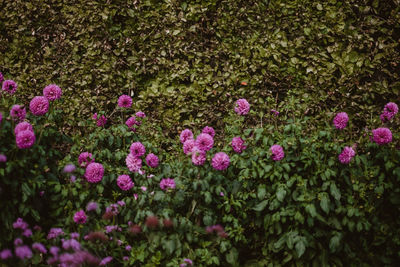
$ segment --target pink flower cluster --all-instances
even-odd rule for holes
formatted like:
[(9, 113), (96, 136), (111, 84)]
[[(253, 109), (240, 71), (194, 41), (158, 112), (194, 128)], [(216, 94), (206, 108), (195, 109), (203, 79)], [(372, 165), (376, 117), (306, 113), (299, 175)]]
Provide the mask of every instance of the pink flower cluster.
[(74, 222), (78, 224), (82, 224), (86, 223), (87, 217), (84, 211), (83, 210), (79, 210), (81, 211), (76, 212), (73, 218)]
[(380, 118), (382, 122), (386, 122), (392, 120), (394, 117), (398, 112), (398, 107), (396, 103), (390, 102), (385, 105), (383, 112), (380, 116)]
[(118, 99), (118, 106), (122, 108), (130, 108), (132, 104), (132, 98), (128, 95), (121, 95)]
[(165, 178), (160, 181), (160, 187), (162, 190), (175, 189), (176, 185), (174, 179), (169, 178)]
[[(136, 172), (140, 174), (144, 174), (144, 171), (141, 170), (142, 166), (142, 161), (141, 157), (145, 155), (146, 153), (146, 149), (142, 143), (140, 142), (135, 142), (131, 144), (130, 148), (130, 152), (127, 156), (125, 161), (128, 168), (131, 172)], [(145, 159), (148, 166), (152, 168), (156, 168), (159, 164), (159, 159), (155, 154), (151, 153), (149, 153), (146, 157)]]
[(16, 143), (19, 149), (26, 149), (32, 147), (36, 140), (35, 134), (34, 134), (32, 125), (30, 123), (26, 122), (19, 122), (14, 129), (14, 131), (16, 138)]
[[(11, 95), (12, 95), (16, 92), (17, 88), (17, 85), (15, 81), (11, 80), (5, 80), (2, 85), (2, 90), (6, 92)], [(3, 78), (4, 79), (2, 75), (1, 74), (1, 78)]]
[(83, 168), (87, 167), (90, 163), (93, 163), (95, 159), (94, 158), (92, 154), (88, 152), (83, 152), (79, 155), (78, 160), (79, 166), (83, 167)]
[(338, 157), (340, 162), (343, 164), (349, 164), (351, 160), (355, 155), (355, 152), (352, 147), (346, 146)]
[(10, 111), (10, 117), (15, 121), (23, 121), (26, 117), (26, 110), (24, 106), (18, 105), (13, 105)]
[(279, 161), (283, 159), (285, 155), (283, 149), (280, 145), (274, 144), (276, 145), (271, 146), (270, 150), (272, 154), (271, 156), (274, 161)]
[(104, 173), (104, 168), (102, 164), (94, 162), (93, 162), (88, 165), (87, 164), (86, 170), (84, 175), (87, 181), (91, 183), (97, 183), (101, 181), (103, 177)]
[(35, 96), (31, 101), (29, 107), (31, 112), (36, 116), (41, 116), (47, 113), (49, 109), (49, 103), (48, 99), (44, 96)]
[(134, 184), (129, 176), (124, 174), (125, 175), (120, 175), (117, 179), (117, 184), (119, 188), (125, 191), (127, 191), (133, 188)]
[(248, 114), (248, 113), (250, 110), (250, 105), (246, 99), (240, 99), (236, 101), (234, 111), (239, 115), (243, 115), (241, 116)]
[(92, 117), (92, 119), (96, 120), (96, 125), (99, 127), (104, 127), (106, 124), (108, 119), (107, 118), (105, 115), (101, 115), (101, 116), (96, 113), (94, 113)]
[(349, 118), (346, 112), (341, 112), (336, 115), (333, 121), (334, 125), (337, 129), (344, 129), (346, 127), (349, 120)]
[(372, 130), (373, 137), (373, 141), (379, 145), (382, 145), (390, 143), (392, 140), (392, 132), (387, 128), (379, 128)]
[(229, 237), (228, 236), (226, 232), (225, 232), (223, 227), (221, 225), (217, 224), (218, 225), (207, 226), (205, 230), (206, 230), (206, 233), (210, 234), (215, 233), (219, 236), (223, 238)]
[[(136, 132), (137, 128), (134, 126), (139, 126), (143, 123), (142, 122), (140, 119), (146, 118), (146, 114), (140, 111), (136, 113), (135, 116), (131, 116), (131, 117), (127, 119), (125, 123), (131, 131)], [(139, 119), (136, 118), (141, 118)]]
[(62, 92), (61, 88), (58, 86), (54, 84), (51, 84), (47, 86), (43, 89), (43, 95), (50, 101), (54, 101), (61, 98)]
[(244, 145), (244, 140), (240, 137), (234, 137), (231, 142), (231, 145), (234, 151), (239, 154), (243, 152), (247, 147), (248, 146)]

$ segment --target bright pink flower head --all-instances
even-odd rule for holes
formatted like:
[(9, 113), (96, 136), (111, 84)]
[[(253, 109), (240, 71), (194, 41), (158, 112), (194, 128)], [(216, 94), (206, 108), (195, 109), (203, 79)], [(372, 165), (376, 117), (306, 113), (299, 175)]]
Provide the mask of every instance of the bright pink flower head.
[(0, 122), (1, 124), (3, 117), (3, 115), (0, 111)]
[(208, 151), (212, 149), (214, 142), (213, 137), (208, 134), (203, 133), (199, 135), (198, 135), (195, 141), (195, 146), (200, 150), (204, 151)]
[(280, 145), (275, 145), (271, 146), (270, 150), (272, 153), (272, 155), (271, 156), (274, 161), (279, 161), (283, 159), (285, 155), (283, 149)]
[(244, 115), (248, 114), (248, 113), (250, 109), (250, 105), (246, 99), (240, 99), (236, 101), (235, 107), (234, 109), (236, 113), (240, 115)]
[(126, 159), (126, 164), (128, 168), (131, 172), (139, 172), (142, 166), (142, 160), (139, 158), (129, 153)]
[(47, 250), (43, 244), (36, 242), (32, 244), (32, 249), (33, 249), (41, 253), (46, 254), (47, 252)]
[(25, 119), (26, 117), (26, 110), (24, 106), (18, 105), (13, 105), (10, 111), (10, 114), (11, 118), (15, 121), (21, 121)]
[(95, 161), (95, 159), (91, 153), (87, 152), (83, 152), (79, 155), (78, 160), (79, 166), (80, 166), (84, 168)]
[(349, 118), (346, 112), (341, 112), (336, 115), (333, 121), (334, 125), (337, 129), (344, 129), (346, 127), (349, 120)]
[(191, 139), (187, 140), (186, 140), (183, 145), (183, 150), (186, 155), (191, 154), (195, 146), (195, 140)]
[(0, 84), (4, 81), (4, 77), (2, 73), (0, 71)]
[(0, 252), (0, 259), (5, 260), (10, 259), (8, 258), (12, 258), (12, 253), (10, 249), (5, 249), (1, 251)]
[(232, 140), (231, 145), (233, 149), (236, 153), (240, 153), (239, 154), (243, 152), (247, 147), (248, 146), (244, 145), (244, 139), (243, 141), (241, 137), (234, 137)]
[(140, 111), (138, 111), (138, 113), (137, 111), (135, 115), (140, 118), (145, 118), (146, 116), (144, 112)]
[(117, 179), (117, 184), (119, 188), (125, 191), (127, 191), (131, 189), (134, 185), (134, 184), (129, 176), (130, 175), (120, 175)]
[(136, 157), (140, 157), (144, 155), (146, 151), (144, 145), (140, 142), (134, 142), (130, 147), (130, 151), (132, 155)]
[(16, 143), (19, 149), (24, 149), (32, 147), (35, 142), (36, 138), (34, 133), (33, 132), (29, 130), (24, 130), (26, 131), (20, 131), (16, 136)]
[(106, 125), (108, 119), (103, 115), (99, 116), (97, 118), (96, 124), (98, 127), (102, 127)]
[(61, 95), (62, 95), (62, 91), (60, 87), (54, 84), (51, 84), (47, 86), (43, 89), (43, 94), (49, 101), (53, 101), (59, 99), (60, 99)]
[(140, 121), (139, 123), (136, 119), (135, 116), (131, 116), (133, 117), (128, 118), (125, 123), (131, 130), (135, 131), (137, 130), (133, 127), (136, 125), (140, 125)]
[(343, 164), (347, 164), (350, 163), (351, 159), (355, 156), (355, 152), (352, 147), (346, 146), (338, 157), (340, 162)]
[(394, 102), (390, 102), (385, 105), (383, 113), (380, 116), (380, 117), (383, 123), (384, 122), (392, 120), (394, 116), (398, 113), (398, 108), (397, 104), (393, 103)]
[(0, 163), (2, 163), (7, 162), (7, 158), (6, 155), (2, 154), (0, 154)]
[(206, 152), (196, 149), (195, 148), (192, 152), (192, 163), (195, 165), (199, 166), (204, 164), (206, 160)]
[(10, 94), (11, 95), (12, 95), (16, 92), (17, 88), (17, 83), (16, 85), (15, 81), (11, 80), (5, 80), (2, 85), (2, 90)]
[(101, 181), (103, 177), (104, 173), (104, 169), (103, 165), (99, 163), (93, 162), (88, 165), (85, 172), (85, 175), (84, 175), (88, 182), (93, 183), (97, 183)]
[(14, 131), (14, 132), (16, 136), (19, 132), (23, 131), (28, 130), (33, 132), (33, 126), (28, 122), (24, 121), (19, 123), (15, 126)]
[(222, 152), (217, 152), (212, 159), (212, 167), (217, 170), (223, 170), (227, 169), (230, 163), (230, 159), (228, 155), (226, 153)]
[(156, 168), (159, 164), (159, 159), (155, 154), (151, 153), (146, 156), (146, 162), (149, 167)]
[(182, 131), (180, 135), (180, 141), (182, 144), (186, 142), (188, 140), (193, 139), (193, 134), (191, 130), (187, 129), (186, 129)]
[(168, 178), (164, 178), (166, 179), (162, 179), (160, 183), (160, 188), (163, 190), (168, 190), (169, 188), (171, 189), (175, 189), (176, 186), (175, 183), (174, 179)]
[(373, 141), (379, 145), (383, 145), (391, 142), (392, 140), (392, 134), (389, 128), (378, 128), (373, 130), (372, 131), (373, 137)]
[(205, 126), (202, 131), (202, 133), (208, 134), (212, 137), (216, 136), (215, 135), (215, 131), (212, 127), (206, 126)]
[(49, 102), (47, 98), (43, 96), (36, 96), (31, 100), (30, 105), (29, 107), (31, 112), (36, 116), (41, 116), (47, 113), (49, 109)]
[(132, 98), (130, 96), (126, 95), (121, 95), (118, 100), (118, 106), (122, 108), (127, 108), (131, 107), (132, 103)]
[(24, 245), (23, 246), (19, 246), (15, 248), (15, 255), (22, 260), (27, 259), (28, 259), (32, 258), (32, 254), (33, 255), (31, 250), (28, 246)]
[(79, 210), (81, 211), (76, 212), (73, 218), (74, 222), (78, 224), (82, 224), (86, 223), (87, 217), (84, 211), (83, 210)]

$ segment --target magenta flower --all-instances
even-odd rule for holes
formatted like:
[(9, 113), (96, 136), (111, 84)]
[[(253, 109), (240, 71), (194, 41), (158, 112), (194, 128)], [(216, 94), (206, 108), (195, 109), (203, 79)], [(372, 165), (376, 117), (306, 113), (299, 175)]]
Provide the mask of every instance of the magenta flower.
[(43, 94), (49, 101), (53, 101), (61, 98), (62, 92), (61, 88), (54, 84), (51, 84), (47, 86), (43, 89)]
[(333, 121), (334, 125), (337, 129), (344, 129), (346, 127), (349, 120), (349, 118), (346, 112), (341, 112), (336, 115)]
[(183, 144), (183, 150), (186, 155), (191, 154), (189, 153), (193, 153), (192, 152), (195, 147), (195, 140), (191, 139), (186, 140)]
[(95, 159), (91, 153), (87, 152), (83, 152), (79, 155), (78, 160), (79, 166), (80, 166), (84, 168), (95, 161)]
[[(80, 244), (77, 240), (73, 239), (68, 239), (70, 240), (62, 240), (62, 246), (64, 250), (70, 250), (79, 251), (81, 249), (81, 245)], [(81, 222), (77, 222), (75, 223), (81, 224), (85, 223), (86, 221), (86, 216), (85, 214), (85, 218), (83, 223)], [(79, 237), (79, 234), (78, 235)]]
[(130, 147), (130, 151), (132, 155), (136, 157), (140, 157), (144, 155), (146, 151), (146, 150), (144, 146), (141, 142), (134, 142)]
[(47, 236), (47, 239), (54, 239), (58, 237), (59, 236), (64, 234), (63, 230), (60, 228), (51, 228)]
[(195, 146), (200, 150), (204, 151), (208, 151), (212, 149), (214, 142), (213, 138), (208, 134), (200, 133), (202, 134), (198, 135), (195, 141)]
[(134, 185), (134, 184), (129, 176), (130, 175), (120, 175), (117, 179), (117, 184), (119, 188), (125, 191), (127, 191), (131, 189)]
[(142, 166), (142, 160), (140, 158), (133, 156), (135, 155), (129, 154), (128, 155), (126, 159), (126, 164), (128, 168), (131, 172), (139, 172)]
[(19, 149), (26, 149), (32, 147), (35, 142), (36, 138), (34, 133), (32, 131), (26, 130), (24, 131), (18, 132), (18, 134), (16, 136), (16, 143)]
[(384, 122), (392, 120), (394, 116), (398, 113), (398, 108), (397, 104), (393, 103), (394, 102), (390, 102), (385, 105), (383, 113), (380, 116), (381, 121)]
[(76, 232), (74, 232), (70, 233), (70, 235), (71, 239), (75, 239), (75, 240), (79, 239), (80, 234)]
[(73, 164), (68, 164), (64, 166), (63, 172), (66, 173), (71, 173), (75, 171), (76, 169), (75, 165)]
[(146, 162), (148, 166), (152, 168), (156, 168), (159, 164), (159, 159), (155, 154), (151, 153), (146, 156)]
[(0, 111), (0, 122), (1, 124), (3, 117), (3, 115)]
[(271, 113), (275, 114), (274, 115), (274, 116), (278, 116), (280, 113), (274, 109), (271, 109)]
[(215, 131), (212, 127), (206, 126), (205, 126), (202, 131), (202, 133), (208, 134), (212, 137), (216, 136), (215, 135)]
[(190, 129), (186, 129), (182, 131), (180, 135), (180, 141), (182, 144), (186, 142), (187, 140), (192, 139), (193, 139), (193, 135), (192, 131), (188, 130)]
[(227, 169), (230, 163), (230, 159), (228, 155), (226, 153), (222, 152), (219, 152), (214, 155), (214, 156), (211, 163), (213, 168), (217, 170), (223, 170)]
[(26, 237), (31, 237), (32, 235), (32, 230), (30, 229), (25, 229), (23, 233), (21, 234)]
[(10, 94), (11, 95), (12, 95), (16, 92), (17, 88), (17, 83), (16, 85), (15, 81), (11, 80), (5, 80), (2, 85), (2, 90)]
[(41, 253), (46, 254), (47, 252), (47, 250), (43, 244), (36, 242), (32, 244), (32, 249), (33, 249)]
[(204, 164), (206, 160), (206, 152), (196, 149), (195, 148), (192, 152), (192, 163), (195, 165), (199, 166)]
[(13, 228), (15, 229), (19, 229), (23, 230), (27, 229), (29, 225), (21, 218), (17, 218), (17, 219), (13, 224)]
[(28, 122), (24, 121), (19, 123), (15, 126), (14, 131), (14, 132), (16, 136), (19, 132), (28, 130), (29, 131), (33, 132), (33, 126)]
[(140, 122), (136, 120), (135, 116), (131, 116), (133, 117), (128, 118), (125, 123), (128, 127), (131, 130), (135, 132), (136, 132), (136, 128), (133, 126), (138, 125), (139, 127), (140, 123)]
[(109, 256), (107, 257), (102, 259), (99, 265), (100, 266), (104, 266), (111, 262), (113, 259), (113, 258)]
[(15, 255), (22, 260), (32, 258), (32, 252), (30, 248), (28, 246), (24, 245), (25, 246), (19, 246), (15, 248)]
[(169, 178), (165, 178), (160, 181), (160, 187), (162, 190), (175, 189), (176, 185), (174, 179)]
[(137, 117), (144, 118), (146, 117), (145, 113), (141, 111), (137, 111), (139, 112), (135, 112), (137, 113), (135, 114)]
[(24, 106), (18, 105), (13, 105), (10, 111), (10, 117), (15, 121), (21, 121), (25, 119), (26, 117), (26, 110)]
[(247, 147), (248, 146), (244, 145), (244, 139), (243, 141), (241, 137), (234, 137), (232, 140), (231, 145), (233, 149), (236, 153), (240, 153), (239, 154), (243, 152)]
[(352, 147), (346, 146), (338, 157), (340, 162), (343, 164), (347, 164), (350, 163), (351, 159), (355, 156), (355, 152)]
[(86, 211), (88, 212), (92, 211), (96, 211), (98, 209), (98, 205), (97, 203), (92, 201), (93, 202), (89, 202), (86, 207)]
[(0, 254), (0, 259), (5, 260), (10, 259), (8, 258), (12, 258), (12, 253), (10, 249), (5, 249), (1, 251)]
[(378, 128), (373, 130), (372, 131), (373, 137), (373, 141), (379, 145), (383, 145), (391, 142), (392, 140), (392, 134), (389, 128)]
[(2, 73), (0, 71), (0, 84), (4, 81), (4, 77)]
[(0, 163), (5, 162), (7, 162), (7, 158), (4, 154), (0, 154)]
[(276, 145), (271, 146), (270, 150), (272, 153), (272, 155), (271, 156), (274, 161), (279, 161), (283, 159), (285, 155), (283, 149), (280, 145), (274, 144)]
[(47, 113), (49, 109), (49, 102), (47, 98), (43, 96), (35, 96), (31, 101), (29, 107), (30, 111), (36, 116), (41, 116)]
[(88, 165), (85, 172), (85, 175), (84, 175), (87, 181), (91, 183), (97, 183), (101, 181), (103, 177), (104, 173), (104, 169), (103, 165), (99, 163), (93, 162)]
[(132, 103), (132, 98), (130, 96), (126, 95), (121, 95), (118, 100), (118, 106), (122, 108), (127, 108), (131, 107)]
[(98, 117), (97, 120), (96, 124), (98, 127), (102, 127), (106, 125), (108, 119), (103, 115), (102, 115)]
[(79, 210), (81, 211), (76, 212), (73, 217), (74, 222), (78, 224), (82, 224), (86, 223), (87, 217), (84, 211), (83, 210)]
[(246, 99), (240, 99), (236, 101), (235, 107), (234, 109), (236, 113), (240, 115), (244, 115), (248, 114), (248, 113), (250, 109), (250, 105)]

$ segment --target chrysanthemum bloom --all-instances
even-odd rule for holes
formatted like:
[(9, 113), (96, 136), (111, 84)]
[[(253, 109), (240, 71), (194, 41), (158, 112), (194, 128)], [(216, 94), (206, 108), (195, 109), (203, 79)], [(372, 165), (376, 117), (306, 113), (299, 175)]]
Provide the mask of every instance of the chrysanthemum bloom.
[(3, 162), (7, 162), (7, 158), (4, 154), (0, 154), (0, 163)]
[(121, 95), (118, 100), (118, 106), (122, 108), (127, 108), (131, 107), (132, 103), (132, 98), (130, 96), (126, 95)]
[(98, 116), (97, 112), (93, 114), (92, 119), (96, 120)]
[(144, 145), (140, 142), (134, 142), (130, 147), (130, 151), (132, 155), (136, 157), (140, 157), (144, 155), (146, 151)]
[(70, 233), (70, 235), (71, 239), (75, 239), (75, 240), (79, 239), (80, 234), (76, 232), (74, 232)]
[(379, 145), (383, 145), (391, 142), (392, 140), (392, 135), (391, 131), (387, 128), (378, 128), (373, 130), (372, 131), (373, 137), (373, 141)]
[(21, 238), (16, 238), (14, 241), (14, 245), (17, 246), (19, 246), (23, 244), (23, 242)]
[(192, 152), (195, 147), (195, 140), (191, 139), (190, 139), (185, 142), (184, 141), (183, 148), (183, 152), (187, 155), (191, 153), (192, 153)]
[(138, 234), (142, 232), (142, 230), (140, 226), (141, 225), (136, 225), (138, 224), (134, 225), (129, 228), (129, 232), (134, 235)]
[(140, 158), (133, 156), (135, 155), (129, 154), (128, 155), (126, 159), (126, 164), (128, 168), (131, 172), (139, 172), (142, 166), (142, 160)]
[(278, 116), (280, 113), (274, 109), (271, 109), (271, 113), (275, 114), (274, 115), (274, 116)]
[(202, 133), (208, 134), (212, 137), (216, 136), (215, 135), (215, 131), (212, 127), (206, 126), (205, 126), (202, 131)]
[(24, 230), (28, 228), (29, 225), (21, 218), (17, 218), (17, 219), (13, 224), (13, 228), (16, 229), (20, 229)]
[(58, 237), (59, 236), (64, 234), (63, 230), (60, 228), (51, 228), (47, 236), (47, 239), (54, 239)]
[(87, 217), (84, 211), (83, 210), (79, 210), (81, 211), (76, 212), (73, 218), (74, 222), (78, 224), (82, 224), (86, 223)]
[(236, 113), (240, 115), (244, 115), (248, 114), (248, 113), (250, 109), (250, 105), (246, 99), (240, 99), (236, 101), (235, 107), (234, 109)]
[(243, 152), (247, 147), (248, 146), (244, 145), (244, 139), (243, 141), (241, 137), (234, 137), (232, 140), (231, 145), (233, 149), (236, 153), (240, 153), (239, 154)]
[(335, 117), (333, 121), (334, 125), (337, 129), (344, 129), (346, 127), (349, 120), (349, 118), (346, 112), (339, 112)]
[(51, 246), (53, 247), (50, 247), (49, 252), (50, 250), (50, 253), (54, 256), (58, 256), (58, 254), (60, 250), (60, 248), (55, 246)]
[(0, 71), (0, 84), (4, 81), (4, 77), (2, 73)]
[(121, 207), (125, 206), (126, 205), (125, 201), (121, 200), (116, 202), (118, 203), (117, 204)]
[(0, 111), (0, 124), (1, 124), (3, 117), (3, 115)]
[(96, 211), (98, 209), (98, 205), (97, 203), (92, 201), (93, 202), (89, 202), (86, 207), (86, 211), (88, 212), (92, 211)]
[(36, 96), (31, 100), (30, 105), (29, 107), (31, 112), (36, 116), (41, 116), (47, 113), (49, 109), (49, 102), (47, 98), (43, 96)]
[(22, 260), (32, 258), (32, 252), (30, 248), (28, 246), (24, 245), (25, 246), (20, 246), (15, 248), (15, 255)]
[(192, 139), (193, 139), (193, 134), (191, 130), (187, 129), (186, 129), (182, 131), (180, 135), (180, 141), (182, 144), (186, 142), (187, 140)]
[(5, 249), (1, 251), (0, 254), (0, 259), (5, 260), (6, 260), (12, 257), (12, 253), (10, 249)]
[(27, 131), (32, 131), (33, 133), (33, 126), (28, 122), (24, 121), (19, 123), (15, 126), (14, 131), (14, 132), (16, 136), (19, 132), (29, 130)]
[(25, 119), (26, 117), (26, 110), (24, 106), (18, 105), (13, 105), (10, 111), (10, 117), (15, 121), (21, 121)]
[(145, 223), (148, 228), (153, 228), (153, 229), (157, 227), (159, 223), (158, 218), (155, 216), (148, 216)]
[(385, 105), (383, 113), (380, 116), (380, 120), (381, 118), (382, 122), (390, 121), (398, 112), (398, 108), (397, 104), (393, 103), (394, 102), (390, 102)]
[(73, 164), (69, 164), (65, 165), (65, 166), (63, 170), (63, 172), (67, 173), (71, 173), (75, 171), (76, 169), (75, 165)]
[(135, 112), (137, 113), (135, 114), (137, 117), (144, 118), (146, 117), (145, 113), (141, 111), (137, 111), (139, 112)]
[(340, 162), (343, 164), (347, 164), (350, 163), (351, 159), (355, 156), (355, 152), (352, 147), (346, 146), (338, 157)]
[(195, 141), (195, 146), (200, 150), (204, 151), (208, 151), (212, 149), (214, 143), (214, 139), (208, 134), (207, 134), (201, 133), (203, 134), (198, 135)]
[(125, 250), (127, 251), (131, 251), (132, 247), (130, 245), (126, 245), (128, 246), (125, 246)]
[(43, 89), (43, 94), (49, 101), (53, 101), (61, 98), (62, 92), (61, 88), (54, 84), (51, 84), (47, 86)]
[(128, 127), (131, 130), (135, 132), (136, 130), (137, 129), (133, 126), (138, 125), (139, 125), (139, 122), (135, 119), (137, 118), (133, 116), (129, 118), (128, 118), (125, 123)]
[(32, 244), (32, 249), (33, 249), (41, 253), (46, 254), (47, 252), (47, 250), (43, 244), (36, 242)]
[(230, 159), (228, 155), (226, 153), (222, 152), (217, 152), (212, 159), (212, 165), (214, 169), (219, 170), (223, 170), (227, 169), (230, 163)]
[(16, 143), (19, 149), (26, 149), (32, 147), (35, 142), (36, 138), (34, 133), (33, 132), (29, 130), (19, 132), (16, 136)]
[(16, 92), (17, 88), (17, 83), (16, 85), (15, 81), (11, 80), (5, 80), (2, 85), (2, 90), (10, 94), (11, 95), (12, 95)]
[(156, 168), (159, 164), (159, 159), (155, 154), (151, 153), (146, 156), (146, 162), (149, 167)]
[(162, 190), (166, 190), (170, 188), (171, 189), (175, 189), (176, 186), (175, 183), (174, 179), (169, 178), (165, 178), (160, 181), (160, 187)]
[(204, 164), (206, 160), (206, 152), (196, 149), (192, 151), (192, 163), (195, 165), (199, 166)]
[(79, 155), (78, 160), (79, 166), (80, 166), (84, 168), (95, 161), (95, 159), (91, 153), (87, 152), (83, 152)]
[[(81, 249), (81, 245), (80, 244), (77, 240), (73, 239), (68, 239), (70, 240), (62, 240), (62, 246), (64, 250), (72, 250), (77, 251)], [(86, 217), (85, 220), (86, 222)]]
[(25, 229), (23, 233), (21, 234), (26, 237), (31, 237), (32, 235), (33, 234), (31, 229)]
[(100, 266), (104, 266), (111, 262), (111, 261), (114, 259), (110, 256), (107, 257), (102, 259), (99, 265)]
[(118, 187), (125, 191), (127, 191), (131, 189), (134, 185), (134, 184), (129, 176), (130, 175), (120, 175), (117, 179), (117, 183)]
[(283, 159), (284, 157), (284, 153), (283, 149), (280, 145), (274, 144), (276, 145), (271, 146), (270, 150), (272, 153), (272, 155), (271, 156), (274, 161), (279, 161)]
[(189, 263), (190, 266), (194, 265), (193, 264), (192, 260), (186, 258), (185, 260), (184, 258), (184, 263), (180, 264), (179, 267), (187, 267)]
[(85, 172), (85, 177), (89, 183), (97, 183), (101, 181), (103, 177), (104, 173), (104, 169), (103, 165), (99, 163), (93, 162), (88, 165)]
[(106, 125), (108, 119), (103, 115), (102, 115), (98, 117), (97, 120), (96, 124), (98, 127), (102, 127)]

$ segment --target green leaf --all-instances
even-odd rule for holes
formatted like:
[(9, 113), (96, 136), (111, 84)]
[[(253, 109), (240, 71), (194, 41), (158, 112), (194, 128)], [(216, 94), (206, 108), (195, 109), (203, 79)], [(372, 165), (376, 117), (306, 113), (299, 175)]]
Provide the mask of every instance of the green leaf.
[(264, 185), (260, 185), (258, 188), (257, 194), (258, 198), (258, 199), (263, 200), (266, 195), (266, 186)]
[(295, 248), (297, 254), (299, 258), (304, 254), (306, 247), (304, 242), (302, 239), (296, 243)]
[(322, 194), (321, 198), (320, 205), (322, 209), (325, 213), (329, 214), (329, 203), (330, 201), (327, 195), (326, 194), (325, 192), (324, 194)]
[(260, 211), (264, 210), (268, 203), (268, 200), (265, 200), (261, 202), (256, 205), (256, 206), (252, 209), (256, 211)]
[(329, 248), (332, 253), (336, 252), (336, 251), (340, 244), (340, 237), (338, 235), (334, 235), (330, 240), (329, 244)]
[(232, 247), (234, 248), (231, 248), (229, 253), (226, 255), (226, 259), (228, 263), (234, 266), (237, 266), (238, 264), (237, 260), (238, 256), (238, 252), (237, 252), (236, 248)]
[(341, 194), (335, 183), (331, 183), (330, 187), (330, 191), (331, 195), (335, 198), (335, 200), (339, 201), (341, 197)]
[(281, 203), (285, 197), (287, 192), (286, 191), (283, 187), (279, 187), (276, 193), (277, 198)]

